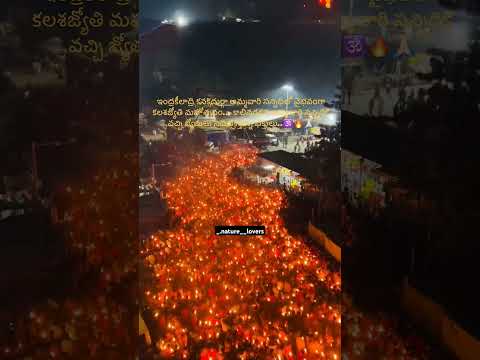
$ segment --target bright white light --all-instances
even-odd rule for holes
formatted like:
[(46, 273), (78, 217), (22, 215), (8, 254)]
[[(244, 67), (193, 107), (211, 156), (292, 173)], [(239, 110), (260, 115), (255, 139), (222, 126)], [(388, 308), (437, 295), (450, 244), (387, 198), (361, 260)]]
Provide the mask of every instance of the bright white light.
[(242, 19), (240, 18), (236, 18), (236, 22), (242, 22)]
[(274, 168), (274, 166), (272, 165), (264, 165), (263, 168), (267, 170), (270, 170)]
[(225, 21), (226, 19), (225, 15), (224, 17), (223, 15), (222, 20)]
[(338, 114), (336, 113), (330, 113), (325, 116), (323, 123), (328, 126), (333, 126), (337, 125), (338, 119)]
[(286, 84), (281, 88), (288, 91), (292, 91), (293, 90), (293, 86), (289, 84)]
[(181, 15), (179, 15), (178, 17), (177, 15), (176, 22), (177, 26), (182, 27), (184, 27), (188, 25), (188, 20), (185, 16)]

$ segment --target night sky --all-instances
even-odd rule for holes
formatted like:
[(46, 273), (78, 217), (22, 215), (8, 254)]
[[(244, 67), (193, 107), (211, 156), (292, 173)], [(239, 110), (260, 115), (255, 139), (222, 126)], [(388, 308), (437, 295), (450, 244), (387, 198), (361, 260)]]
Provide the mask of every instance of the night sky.
[[(205, 19), (214, 17), (220, 12), (229, 9), (239, 16), (249, 16), (258, 18), (279, 17), (283, 17), (291, 20), (306, 14), (321, 17), (338, 9), (344, 15), (348, 15), (351, 2), (353, 5), (353, 15), (369, 15), (383, 10), (393, 12), (411, 12), (424, 13), (446, 8), (441, 7), (438, 0), (419, 0), (397, 1), (376, 0), (377, 3), (384, 6), (377, 8), (373, 8), (369, 6), (369, 0), (332, 0), (332, 9), (326, 11), (318, 6), (318, 0), (177, 0), (173, 2), (170, 0), (140, 0), (140, 3), (142, 15), (151, 18), (162, 18), (170, 16), (176, 11), (181, 10), (189, 13), (199, 19)], [(387, 4), (390, 2), (394, 3), (391, 5)]]
[(216, 74), (235, 92), (251, 96), (261, 96), (280, 95), (274, 93), (286, 82), (292, 83), (300, 94), (312, 97), (332, 97), (340, 75), (339, 68), (339, 34), (336, 26), (318, 25), (284, 25), (272, 26), (268, 24), (259, 24), (229, 25), (212, 24), (200, 26), (191, 32), (185, 40), (182, 53), (185, 68), (194, 71), (205, 70)]
[(333, 14), (335, 10), (336, 0), (333, 0), (334, 5), (331, 10), (325, 10), (318, 6), (318, 0), (178, 0), (174, 1), (168, 0), (140, 0), (140, 6), (142, 17), (154, 19), (160, 19), (173, 16), (177, 11), (181, 11), (197, 21), (202, 21), (217, 18), (219, 14), (229, 9), (234, 16), (267, 19), (277, 19), (282, 18), (283, 21), (294, 21), (306, 17), (322, 17)]
[[(269, 97), (283, 97), (285, 92), (280, 90), (283, 84), (290, 83), (295, 87), (297, 96), (323, 98), (333, 100), (335, 89), (340, 80), (340, 35), (338, 22), (332, 25), (313, 23), (304, 23), (284, 21), (277, 17), (265, 16), (254, 16), (263, 19), (261, 23), (230, 24), (206, 20), (208, 6), (202, 10), (203, 21), (199, 21), (179, 30), (181, 34), (181, 45), (178, 51), (180, 68), (184, 79), (183, 84), (194, 84), (193, 79), (201, 76), (208, 79), (205, 83), (212, 83), (213, 79), (219, 79), (219, 88), (224, 88), (234, 96)], [(141, 2), (141, 18), (153, 18), (162, 19), (176, 13), (176, 9), (180, 9), (188, 16), (192, 17), (202, 13), (192, 9), (203, 4), (210, 4), (210, 15), (215, 14), (215, 9), (227, 5), (229, 1), (197, 1), (195, 6), (193, 1), (180, 1), (172, 6), (170, 1), (163, 9), (161, 5), (167, 1), (145, 1)], [(298, 1), (285, 0), (291, 5), (298, 6)], [(244, 5), (249, 2), (235, 1)], [(300, 19), (292, 16), (294, 20)]]

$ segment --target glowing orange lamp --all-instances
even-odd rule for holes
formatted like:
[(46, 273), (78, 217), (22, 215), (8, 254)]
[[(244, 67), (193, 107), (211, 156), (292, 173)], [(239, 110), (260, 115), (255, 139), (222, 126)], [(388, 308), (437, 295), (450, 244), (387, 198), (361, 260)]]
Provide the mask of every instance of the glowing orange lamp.
[(370, 49), (373, 56), (377, 58), (381, 58), (386, 56), (388, 51), (388, 49), (385, 41), (382, 36), (375, 41), (375, 42)]
[(330, 9), (331, 7), (331, 0), (319, 0), (319, 4), (324, 7)]

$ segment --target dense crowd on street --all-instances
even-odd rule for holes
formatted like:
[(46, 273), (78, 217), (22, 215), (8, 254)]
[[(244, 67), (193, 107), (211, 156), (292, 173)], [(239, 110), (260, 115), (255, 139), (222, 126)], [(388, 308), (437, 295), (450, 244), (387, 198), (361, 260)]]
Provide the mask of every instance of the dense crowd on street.
[[(165, 189), (168, 205), (179, 219), (178, 225), (169, 230), (155, 232), (142, 250), (145, 270), (142, 280), (146, 305), (155, 320), (153, 329), (159, 334), (153, 345), (158, 358), (191, 358), (195, 356), (218, 359), (232, 357), (248, 359), (260, 358), (315, 359), (322, 355), (339, 359), (340, 326), (338, 292), (340, 288), (340, 275), (334, 267), (330, 268), (324, 256), (316, 253), (286, 227), (280, 216), (285, 197), (280, 190), (241, 183), (225, 175), (234, 168), (252, 165), (257, 157), (253, 148), (233, 147), (219, 154), (194, 157), (180, 175), (168, 182)], [(214, 224), (255, 224), (260, 220), (271, 232), (265, 237), (230, 237), (220, 238), (211, 234)], [(228, 202), (232, 197), (237, 199), (236, 203)]]
[[(457, 138), (479, 128), (476, 121), (480, 110), (479, 104), (480, 74), (478, 60), (478, 47), (473, 47), (463, 62), (451, 62), (446, 54), (442, 62), (433, 57), (431, 67), (432, 71), (428, 74), (410, 74), (403, 80), (394, 83), (389, 74), (374, 85), (373, 94), (368, 100), (368, 116), (375, 117), (383, 117), (391, 115), (398, 128), (417, 137), (427, 137), (433, 140), (444, 139), (453, 137)], [(351, 94), (352, 80), (356, 75), (346, 76), (344, 87), (350, 89), (348, 93)], [(343, 100), (351, 104), (351, 96)]]
[[(421, 87), (417, 89), (404, 87), (398, 89), (398, 99), (395, 104), (393, 113), (396, 121), (399, 127), (417, 133), (415, 134), (424, 133), (430, 128), (439, 126), (452, 133), (464, 132), (472, 124), (473, 118), (478, 112), (478, 101), (476, 89), (480, 87), (480, 77), (477, 75), (471, 79), (467, 79), (454, 83), (444, 78), (434, 80), (430, 86), (426, 87)], [(380, 89), (377, 96), (381, 97)]]
[(8, 344), (4, 344), (1, 350), (6, 359), (30, 355), (33, 359), (70, 358), (115, 359), (122, 353), (129, 351), (135, 346), (133, 342), (136, 337), (130, 330), (134, 329), (136, 289), (136, 206), (137, 194), (130, 191), (137, 181), (130, 173), (138, 158), (134, 153), (126, 155), (117, 163), (112, 163), (112, 171), (99, 171), (90, 181), (79, 186), (66, 186), (61, 197), (56, 199), (56, 205), (64, 209), (62, 220), (67, 242), (67, 247), (77, 265), (72, 277), (74, 291), (64, 297), (56, 299), (49, 299), (35, 305), (12, 321), (12, 336)]
[[(201, 359), (220, 359), (228, 353), (241, 355), (245, 359), (253, 359), (259, 353), (286, 359), (315, 359), (324, 352), (337, 359), (340, 347), (340, 322), (346, 324), (342, 337), (342, 360), (380, 359), (391, 360), (416, 360), (433, 359), (431, 350), (412, 328), (402, 335), (395, 317), (387, 313), (365, 314), (347, 298), (338, 303), (341, 280), (337, 265), (323, 255), (318, 255), (289, 233), (277, 215), (283, 197), (277, 189), (262, 190), (225, 179), (223, 170), (230, 169), (229, 156), (235, 161), (249, 163), (254, 154), (239, 158), (225, 153), (205, 163), (212, 170), (209, 174), (199, 167), (192, 167), (177, 183), (166, 186), (170, 204), (183, 220), (178, 228), (159, 232), (145, 245), (144, 264), (153, 276), (145, 282), (156, 294), (146, 293), (146, 302), (159, 322), (163, 337), (152, 347), (144, 347), (144, 360), (196, 354)], [(60, 118), (67, 113), (80, 120), (101, 145), (91, 146), (81, 155), (93, 158), (94, 170), (89, 169), (78, 182), (69, 182), (55, 188), (53, 201), (69, 255), (75, 265), (71, 278), (71, 291), (60, 297), (49, 297), (11, 316), (0, 315), (1, 320), (8, 318), (8, 328), (0, 338), (0, 359), (94, 359), (103, 360), (131, 357), (138, 346), (136, 328), (138, 304), (137, 284), (138, 240), (138, 178), (138, 153), (119, 151), (100, 155), (97, 151), (136, 143), (134, 134), (118, 134), (116, 128), (125, 129), (136, 117), (119, 107), (128, 107), (120, 89), (106, 91), (97, 75), (88, 95), (79, 97), (78, 81), (73, 90), (54, 99), (55, 104), (76, 104), (59, 110)], [(419, 129), (428, 121), (444, 122), (454, 130), (460, 125), (451, 121), (465, 115), (478, 114), (476, 93), (480, 86), (478, 76), (452, 86), (445, 80), (437, 82), (428, 90), (419, 90), (418, 95), (401, 88), (394, 112), (401, 127)], [(275, 233), (259, 242), (247, 241), (242, 248), (240, 238), (223, 244), (205, 235), (220, 216), (233, 223), (261, 217), (275, 228)], [(343, 236), (342, 246), (352, 248), (357, 244), (358, 231), (352, 212), (337, 193), (331, 191), (316, 214), (320, 225), (327, 217), (340, 219)], [(325, 152), (325, 147), (306, 138), (295, 145), (295, 153), (303, 149), (309, 158)], [(29, 112), (19, 112), (19, 116), (38, 114), (48, 117), (46, 102), (29, 106)], [(224, 197), (227, 191), (242, 201), (242, 206), (233, 205)], [(214, 189), (205, 183), (205, 179), (218, 181), (221, 186)], [(197, 347), (185, 343), (187, 329), (191, 338)], [(192, 157), (198, 148), (192, 145), (186, 158)], [(168, 309), (167, 315), (158, 315), (158, 307)], [(203, 245), (192, 257), (192, 245)], [(185, 139), (178, 142), (178, 147), (189, 144)], [(456, 99), (454, 111), (448, 99)], [(199, 287), (190, 289), (188, 280)], [(27, 194), (19, 203), (31, 200)], [(114, 124), (101, 119), (115, 118)], [(320, 335), (310, 330), (322, 328)], [(13, 198), (0, 199), (11, 204)], [(33, 100), (30, 92), (24, 99)], [(414, 113), (421, 117), (409, 120)], [(251, 302), (241, 301), (245, 295)], [(174, 276), (182, 282), (173, 283)], [(274, 317), (289, 319), (283, 322)]]
[[(30, 300), (22, 298), (21, 304), (0, 313), (1, 322), (5, 325), (0, 332), (0, 359), (109, 359), (132, 358), (136, 348), (137, 290), (136, 272), (138, 241), (137, 235), (138, 157), (135, 132), (135, 101), (124, 87), (111, 85), (118, 83), (135, 85), (135, 64), (125, 70), (118, 70), (113, 58), (109, 64), (97, 65), (82, 63), (74, 64), (75, 60), (67, 58), (68, 84), (66, 88), (22, 89), (8, 88), (8, 97), (5, 142), (10, 144), (12, 153), (29, 153), (32, 141), (56, 141), (75, 137), (77, 141), (70, 148), (53, 151), (54, 159), (61, 159), (62, 150), (69, 150), (65, 164), (49, 158), (42, 153), (40, 157), (41, 177), (48, 173), (50, 188), (46, 207), (52, 209), (53, 225), (62, 236), (67, 255), (68, 265), (65, 270), (69, 283), (56, 289), (45, 288), (40, 296)], [(11, 208), (15, 199), (9, 197), (1, 200)], [(31, 199), (23, 195), (24, 200), (17, 199), (25, 207)], [(76, 65), (83, 69), (78, 76)], [(60, 276), (52, 272), (51, 277)], [(21, 123), (23, 128), (16, 127)]]

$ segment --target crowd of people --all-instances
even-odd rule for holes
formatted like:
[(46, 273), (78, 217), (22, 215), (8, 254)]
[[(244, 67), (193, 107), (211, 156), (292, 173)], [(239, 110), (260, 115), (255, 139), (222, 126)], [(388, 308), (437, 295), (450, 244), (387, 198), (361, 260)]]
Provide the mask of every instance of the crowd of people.
[[(433, 71), (429, 74), (418, 74), (417, 77), (423, 82), (419, 85), (412, 79), (399, 82), (393, 89), (391, 82), (383, 81), (375, 85), (373, 94), (368, 103), (368, 115), (375, 117), (384, 117), (391, 113), (396, 124), (400, 128), (420, 136), (425, 135), (430, 129), (440, 129), (444, 136), (453, 135), (458, 135), (467, 131), (475, 125), (475, 118), (479, 112), (479, 103), (480, 75), (477, 69), (479, 65), (472, 62), (454, 63), (447, 61), (437, 61)], [(470, 54), (468, 59), (474, 59), (474, 54)]]
[[(276, 330), (266, 327), (264, 316), (268, 316), (268, 308), (260, 301), (255, 322), (249, 316), (250, 312), (241, 305), (254, 301), (255, 297), (248, 297), (250, 281), (265, 280), (266, 273), (248, 276), (245, 285), (240, 274), (238, 281), (217, 271), (218, 266), (233, 267), (230, 272), (239, 270), (238, 265), (219, 258), (220, 253), (223, 259), (235, 256), (242, 260), (242, 254), (250, 268), (253, 264), (246, 255), (244, 247), (229, 251), (229, 242), (216, 242), (195, 234), (202, 234), (202, 229), (211, 219), (210, 212), (204, 211), (210, 202), (203, 197), (194, 203), (186, 188), (202, 186), (200, 182), (195, 182), (196, 168), (189, 168), (179, 180), (179, 184), (171, 183), (167, 188), (169, 203), (179, 216), (187, 218), (179, 226), (192, 225), (172, 231), (161, 231), (148, 240), (143, 254), (146, 266), (153, 275), (145, 279), (146, 297), (146, 309), (153, 319), (153, 326), (160, 326), (159, 336), (151, 347), (141, 342), (143, 359), (158, 359), (179, 356), (187, 359), (193, 353), (203, 359), (223, 359), (234, 353), (245, 359), (252, 359), (260, 353), (266, 356), (275, 356), (276, 351), (272, 343), (268, 352), (262, 352), (261, 340), (269, 342), (270, 336), (264, 337), (254, 331), (262, 326), (267, 335)], [(384, 311), (364, 311), (345, 295), (342, 304), (342, 323), (346, 325), (342, 332), (342, 360), (378, 359), (419, 360), (436, 358), (437, 354), (421, 334), (410, 324), (401, 319), (400, 315)], [(351, 247), (354, 243), (353, 238), (358, 230), (352, 220), (347, 206), (343, 206), (341, 213), (345, 240), (343, 244)], [(298, 346), (306, 348), (305, 355), (299, 354), (300, 358), (309, 358), (312, 339), (298, 342), (293, 339), (291, 349), (286, 342), (277, 355), (290, 360), (290, 350), (294, 357)], [(281, 301), (283, 289), (280, 287), (259, 297), (270, 298), (272, 302)], [(320, 256), (328, 269), (333, 269), (338, 265), (319, 249)], [(215, 257), (214, 265), (209, 266), (197, 264), (200, 258)], [(224, 203), (211, 206), (217, 220), (223, 211)], [(233, 293), (246, 297), (236, 309)], [(193, 276), (193, 285), (183, 286), (183, 276)], [(232, 296), (218, 284), (226, 284), (233, 291)], [(332, 205), (337, 201), (342, 202), (341, 195), (331, 199)], [(194, 309), (194, 313), (187, 316), (185, 309), (188, 303), (188, 309)], [(209, 178), (214, 171), (212, 167), (208, 176), (202, 171), (200, 176)], [(303, 240), (305, 244), (315, 250), (315, 244)], [(234, 206), (230, 205), (229, 215), (235, 215)], [(288, 331), (298, 330), (292, 322)], [(271, 259), (265, 257), (262, 263), (270, 263)], [(168, 291), (158, 293), (157, 286)], [(249, 187), (252, 185), (238, 183), (240, 187)], [(223, 192), (228, 191), (228, 186), (221, 186)], [(307, 297), (302, 303), (304, 307), (309, 302)], [(319, 288), (315, 296), (322, 296)], [(228, 336), (235, 329), (235, 337)], [(216, 162), (208, 162), (207, 168)], [(190, 255), (184, 259), (183, 252)], [(193, 191), (197, 194), (206, 191)], [(242, 340), (235, 343), (234, 338)], [(234, 314), (239, 318), (236, 323)], [(224, 280), (218, 282), (218, 276)], [(200, 269), (205, 271), (197, 274)]]
[(17, 317), (11, 321), (11, 338), (6, 344), (2, 344), (1, 355), (3, 359), (37, 359), (41, 360), (54, 359), (76, 359), (80, 358), (99, 359), (118, 359), (119, 354), (128, 352), (134, 338), (128, 331), (131, 321), (129, 310), (125, 305), (117, 302), (109, 296), (101, 296), (95, 297), (95, 293), (90, 292), (74, 299), (50, 300), (32, 307), (29, 312)]
[(407, 326), (404, 332), (400, 331), (402, 327), (400, 317), (384, 312), (367, 313), (359, 310), (348, 296), (344, 296), (342, 303), (342, 322), (345, 324), (342, 333), (342, 360), (384, 359), (393, 360), (422, 360), (433, 359), (436, 354), (431, 347), (427, 344), (419, 333), (411, 325)]
[(58, 225), (64, 228), (66, 245), (74, 262), (77, 266), (71, 276), (73, 290), (58, 298), (52, 298), (33, 305), (11, 321), (11, 336), (7, 343), (2, 345), (2, 358), (16, 358), (28, 356), (35, 359), (70, 358), (117, 359), (120, 354), (131, 353), (135, 346), (134, 340), (138, 334), (133, 333), (136, 307), (136, 261), (137, 249), (136, 226), (136, 206), (137, 194), (130, 191), (133, 185), (137, 185), (132, 169), (138, 161), (136, 153), (126, 155), (116, 163), (112, 162), (113, 170), (100, 170), (89, 181), (77, 186), (66, 186), (62, 195), (57, 191), (56, 205), (59, 209), (60, 221)]
[[(314, 359), (323, 356), (340, 359), (340, 329), (339, 306), (340, 274), (323, 256), (316, 253), (300, 239), (289, 232), (279, 213), (284, 205), (285, 197), (280, 190), (241, 183), (227, 175), (235, 168), (249, 166), (256, 160), (255, 150), (242, 147), (233, 147), (219, 154), (194, 157), (181, 173), (165, 186), (168, 204), (180, 221), (172, 229), (156, 232), (141, 251), (145, 269), (141, 284), (146, 310), (153, 319), (151, 332), (159, 335), (154, 339), (153, 348), (147, 351), (152, 358), (190, 358), (194, 357), (219, 359), (232, 357), (247, 359), (263, 358), (268, 359)], [(260, 222), (270, 230), (266, 236), (231, 236), (222, 238), (211, 234), (214, 225), (251, 225)]]
[[(154, 358), (200, 354), (200, 359), (221, 358), (231, 352), (250, 359), (256, 354), (279, 355), (286, 359), (310, 359), (323, 352), (339, 357), (340, 341), (340, 304), (336, 297), (340, 289), (340, 273), (320, 257), (312, 253), (286, 231), (277, 216), (281, 196), (277, 190), (266, 191), (229, 183), (221, 172), (233, 165), (225, 154), (219, 154), (220, 161), (208, 160), (204, 165), (213, 171), (209, 174), (195, 168), (181, 178), (183, 182), (166, 187), (170, 205), (184, 221), (180, 223), (181, 228), (158, 233), (149, 243), (142, 257), (152, 276), (146, 284), (151, 287), (146, 302), (164, 335), (147, 353)], [(133, 152), (126, 155), (108, 156), (88, 178), (55, 190), (55, 203), (70, 255), (77, 266), (72, 276), (72, 291), (64, 296), (33, 304), (9, 321), (9, 337), (1, 342), (0, 357), (7, 359), (118, 359), (137, 347), (134, 322), (137, 316), (136, 271), (138, 251), (136, 202), (138, 194), (137, 178), (138, 154)], [(390, 359), (430, 359), (429, 350), (421, 340), (399, 337), (396, 323), (386, 313), (367, 317), (347, 300), (341, 305), (346, 331), (342, 339), (345, 360), (362, 359), (366, 356)], [(451, 111), (475, 112), (478, 81), (477, 77), (452, 86), (444, 80), (416, 93), (402, 88), (394, 110), (399, 123), (407, 128), (415, 128), (431, 114), (451, 114), (438, 119), (455, 119)], [(74, 103), (72, 116), (81, 118), (103, 144), (114, 147), (123, 143), (107, 139), (116, 137), (111, 128), (126, 128), (136, 117), (118, 108), (129, 106), (115, 90), (102, 94), (106, 87), (100, 87)], [(224, 220), (237, 224), (247, 221), (252, 214), (272, 224), (278, 233), (258, 244), (240, 239), (222, 244), (205, 235), (205, 229), (224, 214)], [(354, 246), (357, 234), (347, 207), (340, 208), (346, 246)], [(81, 91), (76, 88), (63, 99), (55, 98), (55, 102), (69, 104)], [(225, 195), (230, 190), (243, 201), (241, 208), (229, 202)], [(189, 281), (185, 274), (192, 274), (198, 292), (186, 290)], [(214, 189), (206, 183), (213, 174), (221, 186)], [(407, 122), (411, 110), (424, 116)], [(305, 140), (306, 153), (316, 152), (314, 146)], [(204, 247), (193, 256), (191, 245)], [(98, 123), (115, 116), (115, 124)], [(97, 157), (96, 147), (88, 150), (91, 157)], [(308, 329), (319, 329), (323, 331), (316, 335)], [(268, 255), (273, 243), (277, 252)], [(188, 329), (189, 344), (185, 344), (185, 333)], [(245, 162), (244, 158), (233, 157), (234, 161)], [(180, 279), (186, 282), (175, 284), (172, 279)], [(230, 269), (235, 276), (229, 276), (225, 269)], [(248, 273), (247, 267), (259, 273)], [(167, 308), (166, 315), (158, 315)], [(161, 288), (167, 291), (153, 292)]]
[(472, 120), (472, 115), (477, 114), (478, 110), (477, 99), (474, 91), (480, 84), (480, 80), (476, 77), (468, 82), (465, 80), (455, 84), (449, 81), (445, 78), (438, 80), (434, 80), (430, 86), (409, 89), (405, 87), (398, 89), (398, 99), (395, 103), (393, 111), (394, 117), (399, 127), (413, 131), (417, 130), (417, 133), (436, 126), (443, 126), (447, 130), (452, 131), (463, 128)]
[[(317, 142), (314, 136), (312, 135), (301, 135), (297, 140), (294, 146), (293, 152), (298, 153), (307, 153), (311, 151), (317, 146)], [(284, 142), (284, 147), (287, 148), (288, 144), (288, 142)], [(287, 141), (288, 137), (287, 135), (283, 138)]]
[[(39, 177), (49, 184), (49, 203), (43, 205), (52, 210), (52, 224), (63, 239), (61, 246), (67, 249), (66, 265), (62, 261), (61, 274), (42, 268), (42, 275), (54, 279), (37, 295), (29, 297), (29, 288), (35, 285), (25, 280), (23, 296), (16, 305), (0, 310), (0, 359), (108, 359), (133, 358), (136, 350), (137, 290), (136, 272), (138, 249), (137, 227), (138, 167), (137, 139), (132, 129), (136, 129), (136, 99), (130, 95), (131, 89), (136, 87), (136, 66), (133, 61), (129, 68), (121, 70), (116, 65), (115, 59), (109, 59), (109, 63), (96, 65), (68, 56), (65, 67), (68, 86), (37, 89), (29, 86), (25, 89), (12, 86), (2, 89), (6, 116), (1, 140), (6, 143), (17, 164), (23, 161), (18, 167), (28, 169), (32, 141), (54, 142), (75, 137), (77, 141), (70, 146), (47, 151), (43, 149), (38, 155)], [(34, 69), (42, 71), (46, 68), (35, 62)], [(43, 229), (30, 229), (31, 237)], [(1, 199), (10, 207), (13, 199)], [(63, 283), (63, 277), (68, 278), (68, 284)], [(22, 205), (29, 201), (28, 196)]]

